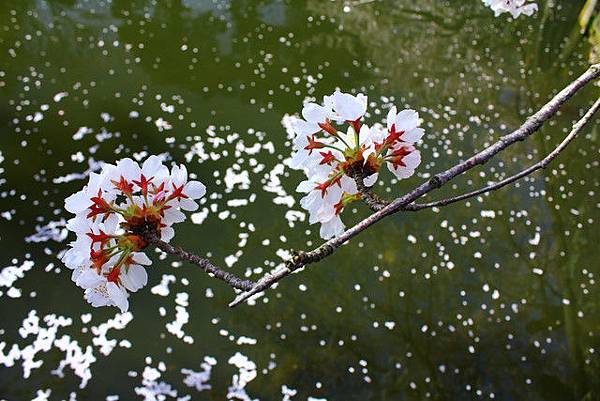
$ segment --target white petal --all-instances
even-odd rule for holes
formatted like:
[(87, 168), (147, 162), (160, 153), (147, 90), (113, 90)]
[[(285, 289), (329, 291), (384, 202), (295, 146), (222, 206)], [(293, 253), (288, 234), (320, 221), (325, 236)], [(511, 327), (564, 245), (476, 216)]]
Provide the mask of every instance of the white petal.
[(114, 303), (121, 311), (123, 313), (128, 311), (129, 304), (127, 299), (128, 295), (125, 289), (112, 282), (108, 282), (106, 285), (106, 289), (110, 298)]
[(123, 285), (128, 290), (134, 292), (142, 288), (146, 285), (148, 280), (148, 276), (145, 268), (139, 265), (129, 265), (125, 270), (121, 272), (120, 276), (120, 280)]
[(345, 134), (341, 133), (340, 132), (340, 137), (342, 137), (346, 142), (350, 148), (355, 148), (356, 146), (356, 136), (352, 127), (349, 126), (346, 133)]
[(82, 253), (80, 249), (76, 248), (69, 248), (62, 257), (61, 261), (70, 269), (76, 269), (83, 265), (89, 265), (89, 258), (89, 253), (86, 254)]
[(103, 164), (102, 169), (99, 175), (105, 177), (109, 176), (112, 178), (116, 176), (118, 170), (116, 165), (115, 165), (107, 163)]
[(304, 180), (306, 181), (302, 181), (298, 186), (297, 185), (296, 192), (307, 193), (313, 190), (315, 186), (315, 185), (312, 181), (308, 180)]
[(84, 233), (90, 231), (90, 221), (83, 216), (84, 215), (79, 215), (67, 221), (66, 228), (71, 231), (77, 233)]
[(90, 173), (89, 178), (88, 185), (84, 188), (87, 192), (89, 196), (90, 193), (92, 196), (96, 196), (97, 193), (100, 188), (104, 178), (103, 176), (97, 173)]
[(136, 252), (132, 254), (132, 258), (134, 262), (138, 264), (147, 266), (152, 264), (151, 260), (145, 253), (141, 252)]
[(533, 15), (538, 9), (538, 5), (536, 3), (532, 3), (526, 5), (521, 8), (521, 11), (524, 15), (529, 16)]
[(179, 187), (179, 186), (184, 185), (187, 181), (188, 177), (187, 170), (184, 164), (179, 166), (175, 165), (172, 169), (171, 173), (171, 177), (174, 184)]
[(371, 129), (365, 124), (363, 124), (360, 129), (359, 134), (359, 139), (361, 144), (364, 144), (368, 146), (373, 143), (373, 134)]
[(415, 128), (419, 125), (419, 119), (418, 114), (415, 110), (406, 109), (397, 114), (395, 121), (395, 131), (398, 132), (403, 131), (407, 132)]
[(369, 187), (373, 186), (376, 182), (378, 178), (378, 173), (375, 173), (365, 178), (363, 181), (365, 185), (365, 186)]
[(184, 210), (189, 211), (193, 211), (197, 210), (199, 206), (196, 202), (191, 199), (181, 199), (179, 203), (179, 207)]
[(100, 227), (103, 227), (103, 231), (108, 234), (112, 234), (116, 232), (119, 228), (119, 223), (121, 222), (120, 215), (119, 215), (115, 213), (110, 215), (109, 216), (104, 222), (100, 224)]
[(419, 151), (415, 150), (403, 158), (403, 162), (407, 165), (408, 168), (416, 169), (420, 164), (421, 162), (421, 156)]
[(161, 240), (167, 242), (168, 242), (174, 237), (175, 233), (172, 227), (165, 227), (161, 229)]
[(205, 185), (198, 181), (191, 181), (186, 184), (186, 185), (184, 189), (184, 194), (188, 196), (192, 199), (198, 199), (202, 197), (206, 194), (206, 189)]
[(402, 162), (407, 166), (398, 166), (396, 169), (391, 163), (387, 163), (389, 170), (399, 179), (404, 179), (408, 178), (414, 174), (416, 168), (421, 162), (420, 151), (414, 151), (402, 158)]
[(170, 225), (178, 223), (185, 221), (186, 217), (184, 213), (183, 213), (175, 207), (171, 207), (171, 208), (165, 210), (164, 213), (164, 222), (166, 225)]
[(333, 95), (334, 111), (340, 119), (347, 121), (355, 121), (361, 118), (366, 113), (367, 103), (367, 97), (362, 94), (355, 96), (337, 91)]
[[(354, 194), (358, 192), (356, 185), (356, 182), (351, 178), (346, 175), (345, 174), (342, 178), (340, 182), (341, 186), (341, 188), (340, 192), (346, 192), (349, 194)], [(335, 199), (336, 204), (339, 199)], [(342, 194), (340, 193), (337, 197), (341, 196)]]
[(154, 177), (156, 173), (158, 173), (160, 168), (163, 166), (161, 157), (155, 155), (151, 155), (148, 159), (147, 158), (143, 164), (141, 173), (144, 174), (146, 178)]
[(158, 169), (154, 174), (154, 179), (152, 182), (153, 185), (157, 187), (164, 183), (165, 184), (165, 188), (169, 187), (168, 184), (170, 180), (171, 179), (170, 174), (168, 167), (161, 165)]
[(74, 269), (71, 275), (71, 280), (76, 284), (79, 277), (84, 271), (88, 269), (87, 267), (79, 267)]
[(405, 132), (401, 137), (402, 140), (407, 143), (415, 143), (419, 141), (423, 136), (425, 131), (421, 128), (415, 128), (413, 129)]
[(320, 230), (320, 234), (321, 238), (325, 239), (329, 239), (338, 235), (344, 232), (344, 225), (338, 215), (327, 222), (322, 224)]
[(71, 213), (77, 214), (85, 210), (93, 204), (85, 189), (75, 193), (65, 199), (65, 209)]
[(387, 163), (388, 169), (399, 179), (405, 179), (411, 177), (414, 173), (414, 169), (410, 169), (406, 167), (400, 166), (394, 167), (391, 163)]
[(93, 288), (86, 289), (84, 297), (93, 307), (98, 307), (105, 306), (114, 305), (113, 300), (109, 296), (106, 288), (103, 284), (101, 286)]
[(303, 107), (302, 114), (305, 120), (312, 123), (324, 123), (331, 116), (332, 112), (331, 110), (325, 107), (319, 105), (315, 103), (308, 103)]
[(386, 121), (387, 125), (387, 129), (390, 130), (393, 124), (394, 126), (397, 112), (396, 106), (392, 106), (389, 111), (387, 115)]
[(80, 287), (85, 289), (92, 288), (96, 287), (106, 281), (105, 277), (98, 274), (95, 269), (90, 268), (83, 271), (77, 278), (76, 284)]
[(117, 164), (117, 170), (119, 175), (124, 177), (128, 181), (136, 180), (140, 180), (141, 171), (140, 167), (138, 163), (129, 158), (125, 158), (120, 160)]
[(293, 122), (293, 128), (297, 135), (306, 137), (315, 134), (321, 130), (318, 124), (306, 121), (301, 119), (297, 119), (297, 120)]
[[(303, 134), (303, 135), (295, 133), (293, 141), (294, 146), (294, 150), (299, 151), (304, 151), (306, 146), (308, 145), (308, 136), (312, 134)], [(298, 121), (298, 119), (297, 119), (293, 121)]]
[(309, 157), (308, 152), (302, 150), (294, 153), (291, 160), (290, 159), (289, 164), (290, 168), (297, 170), (300, 170), (304, 168), (307, 161), (308, 163)]

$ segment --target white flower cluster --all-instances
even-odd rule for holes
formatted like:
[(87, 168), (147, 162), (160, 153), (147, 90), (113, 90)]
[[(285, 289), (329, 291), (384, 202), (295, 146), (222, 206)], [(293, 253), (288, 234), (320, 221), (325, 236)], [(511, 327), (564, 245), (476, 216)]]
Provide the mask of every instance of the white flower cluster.
[(538, 9), (537, 3), (527, 0), (482, 0), (485, 5), (491, 8), (494, 12), (496, 17), (506, 12), (509, 12), (513, 18), (518, 18), (522, 14), (528, 16), (533, 15)]
[(169, 171), (159, 156), (150, 156), (140, 168), (138, 163), (128, 158), (118, 161), (116, 165), (106, 164), (99, 174), (95, 173), (90, 174), (89, 182), (83, 189), (66, 199), (64, 208), (76, 216), (67, 222), (67, 229), (76, 233), (77, 237), (62, 258), (66, 266), (73, 270), (72, 280), (85, 290), (85, 299), (95, 307), (109, 305), (118, 306), (123, 313), (128, 310), (128, 291), (135, 292), (147, 284), (147, 274), (144, 267), (151, 264), (150, 259), (141, 251), (148, 245), (141, 233), (152, 231), (164, 241), (169, 241), (174, 235), (173, 224), (185, 221), (185, 214), (180, 210), (191, 211), (198, 209), (198, 204), (194, 201), (205, 195), (205, 186), (197, 181), (188, 181), (188, 174), (185, 166), (175, 166)]
[[(412, 176), (421, 159), (420, 152), (413, 146), (424, 135), (424, 130), (419, 127), (419, 117), (416, 111), (407, 109), (397, 113), (396, 106), (390, 109), (386, 120), (387, 126), (377, 123), (370, 127), (361, 122), (367, 110), (367, 98), (364, 94), (353, 95), (336, 91), (330, 96), (325, 96), (321, 105), (314, 103), (305, 104), (302, 111), (302, 118), (284, 117), (283, 124), (294, 137), (294, 153), (289, 164), (291, 168), (305, 171), (307, 178), (297, 188), (297, 192), (308, 193), (301, 200), (301, 206), (309, 212), (309, 223), (321, 223), (320, 234), (322, 238), (326, 239), (339, 235), (345, 229), (340, 214), (344, 207), (360, 198), (355, 182), (350, 173), (357, 170), (366, 177), (365, 184), (370, 187), (376, 182), (380, 169), (383, 164), (400, 180)], [(341, 132), (333, 125), (347, 124), (347, 132)]]

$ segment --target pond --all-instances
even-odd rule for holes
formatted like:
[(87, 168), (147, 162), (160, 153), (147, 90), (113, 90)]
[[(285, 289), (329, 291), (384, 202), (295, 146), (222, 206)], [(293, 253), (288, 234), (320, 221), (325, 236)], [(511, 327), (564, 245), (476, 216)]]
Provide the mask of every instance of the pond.
[[(373, 118), (382, 120), (390, 103), (418, 110), (426, 132), (419, 146), (423, 162), (413, 177), (397, 182), (389, 173), (375, 186), (378, 192), (393, 199), (515, 129), (552, 96), (587, 68), (589, 47), (579, 36), (577, 17), (583, 1), (540, 1), (537, 14), (512, 20), (505, 14), (498, 18), (478, 0), (368, 1), (268, 0), (5, 0), (0, 8), (0, 360), (0, 400), (215, 400), (232, 399), (249, 400), (591, 400), (600, 398), (600, 299), (596, 291), (600, 265), (599, 126), (591, 123), (551, 166), (509, 187), (440, 209), (394, 214), (358, 236), (329, 258), (289, 277), (248, 304), (227, 308), (236, 293), (198, 268), (152, 250), (148, 287), (132, 296), (129, 312), (88, 306), (59, 257), (74, 237), (65, 228), (64, 198), (83, 187), (90, 172), (122, 158), (161, 154), (170, 162), (185, 163), (190, 173), (208, 187), (199, 209), (179, 225), (172, 243), (207, 257), (239, 275), (255, 280), (281, 263), (291, 249), (310, 249), (322, 242), (317, 225), (310, 225), (296, 189), (304, 174), (287, 166), (293, 143), (282, 124), (283, 117), (300, 113), (304, 99), (329, 95), (336, 89), (368, 95)], [(570, 100), (539, 132), (425, 198), (431, 200), (481, 187), (518, 171), (547, 155), (599, 93), (592, 85)], [(371, 213), (358, 202), (343, 213), (348, 227)]]

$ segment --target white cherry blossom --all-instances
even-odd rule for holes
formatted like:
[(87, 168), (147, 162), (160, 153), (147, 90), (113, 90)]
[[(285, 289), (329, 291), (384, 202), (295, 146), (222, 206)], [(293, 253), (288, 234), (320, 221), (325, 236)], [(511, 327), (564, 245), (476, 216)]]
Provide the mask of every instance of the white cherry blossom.
[(147, 284), (148, 278), (146, 267), (152, 263), (142, 251), (147, 245), (144, 232), (154, 231), (163, 241), (169, 241), (176, 234), (172, 226), (186, 219), (184, 212), (198, 209), (196, 201), (205, 195), (206, 189), (202, 183), (188, 180), (188, 172), (184, 165), (174, 166), (170, 171), (160, 156), (150, 156), (141, 165), (129, 158), (119, 160), (115, 165), (105, 164), (100, 173), (92, 173), (86, 186), (65, 200), (65, 208), (76, 216), (67, 222), (67, 228), (76, 234), (76, 240), (70, 243), (69, 248), (63, 255), (62, 262), (73, 271), (71, 279), (84, 290), (84, 297), (93, 306), (117, 306), (123, 311), (127, 311), (129, 292), (136, 292)]
[[(360, 199), (362, 195), (357, 190), (355, 182), (351, 175), (359, 171), (366, 186), (373, 186), (380, 177), (380, 169), (384, 164), (397, 179), (405, 179), (413, 175), (421, 160), (420, 152), (413, 145), (421, 140), (424, 134), (417, 111), (407, 109), (398, 112), (395, 106), (390, 108), (385, 126), (378, 122), (370, 126), (362, 121), (367, 109), (367, 98), (364, 94), (353, 95), (336, 91), (330, 96), (325, 96), (323, 104), (306, 103), (302, 111), (303, 119), (287, 116), (282, 121), (288, 133), (293, 140), (293, 155), (287, 162), (290, 168), (304, 171), (307, 179), (298, 186), (297, 191), (307, 194), (300, 201), (301, 207), (308, 211), (310, 224), (320, 224), (320, 236), (326, 240), (342, 233), (345, 227), (340, 215), (344, 208), (349, 204)], [(348, 125), (343, 129), (336, 128), (332, 123)]]
[(347, 93), (343, 93), (339, 91), (335, 91), (331, 96), (325, 96), (324, 101), (325, 105), (331, 107), (333, 111), (333, 118), (339, 122), (354, 122), (360, 120), (366, 112), (367, 108), (367, 97), (363, 94), (359, 94), (355, 96)]
[(389, 111), (386, 119), (387, 121), (387, 127), (389, 132), (395, 132), (400, 133), (400, 140), (410, 144), (418, 142), (424, 136), (424, 130), (418, 127), (419, 123), (419, 116), (417, 112), (409, 109), (403, 110), (398, 114), (396, 108), (394, 105)]
[(388, 151), (389, 158), (387, 164), (389, 170), (399, 179), (405, 179), (410, 177), (414, 174), (415, 170), (421, 163), (421, 157), (420, 152), (411, 145), (404, 145), (404, 146)]
[(536, 2), (531, 2), (528, 0), (482, 0), (484, 4), (493, 10), (496, 17), (502, 14), (507, 12), (511, 14), (513, 18), (517, 18), (521, 15), (531, 16), (538, 10), (538, 6)]

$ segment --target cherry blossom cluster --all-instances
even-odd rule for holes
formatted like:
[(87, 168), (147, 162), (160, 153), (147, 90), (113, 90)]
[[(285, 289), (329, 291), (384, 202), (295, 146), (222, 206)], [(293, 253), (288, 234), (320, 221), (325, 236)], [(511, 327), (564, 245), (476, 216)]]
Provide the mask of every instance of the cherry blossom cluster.
[(377, 181), (380, 170), (384, 164), (399, 180), (412, 176), (421, 159), (420, 152), (413, 146), (424, 135), (424, 130), (419, 127), (419, 117), (416, 111), (408, 109), (398, 112), (395, 106), (388, 111), (385, 126), (379, 123), (368, 126), (362, 122), (367, 110), (367, 98), (364, 94), (353, 95), (336, 91), (330, 96), (325, 96), (322, 104), (310, 103), (305, 104), (302, 111), (302, 118), (290, 117), (284, 118), (283, 124), (294, 137), (294, 149), (292, 158), (289, 164), (291, 168), (305, 171), (307, 179), (299, 184), (297, 191), (308, 194), (300, 200), (301, 206), (309, 212), (309, 220), (310, 224), (321, 223), (320, 234), (322, 238), (329, 239), (342, 233), (345, 227), (340, 217), (343, 208), (362, 197), (351, 174), (356, 171), (363, 177), (366, 186), (370, 187)]
[(504, 13), (509, 12), (513, 18), (518, 18), (522, 14), (528, 16), (533, 15), (538, 9), (537, 3), (527, 0), (482, 0), (484, 4), (490, 8), (494, 11), (496, 17)]
[(188, 174), (185, 166), (175, 166), (169, 171), (159, 156), (149, 156), (141, 166), (130, 158), (120, 160), (115, 165), (105, 164), (100, 173), (91, 173), (87, 184), (82, 190), (65, 199), (65, 209), (76, 216), (68, 221), (67, 228), (76, 233), (77, 239), (70, 244), (62, 259), (66, 266), (73, 270), (72, 280), (85, 290), (84, 297), (93, 306), (117, 306), (123, 313), (129, 309), (128, 296), (146, 285), (148, 276), (144, 266), (150, 265), (151, 261), (142, 250), (147, 246), (145, 233), (149, 232), (167, 243), (175, 235), (172, 225), (186, 220), (183, 211), (197, 210), (198, 204), (194, 201), (205, 195), (205, 186), (197, 181), (188, 181)]

